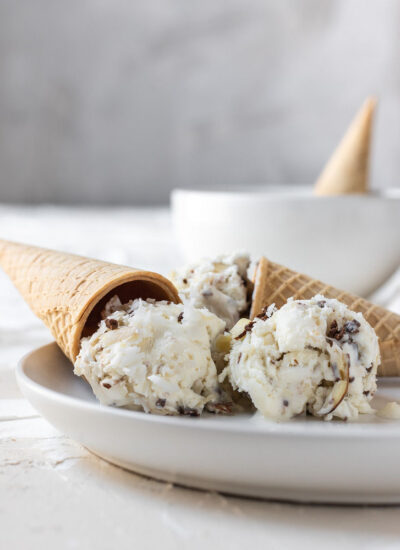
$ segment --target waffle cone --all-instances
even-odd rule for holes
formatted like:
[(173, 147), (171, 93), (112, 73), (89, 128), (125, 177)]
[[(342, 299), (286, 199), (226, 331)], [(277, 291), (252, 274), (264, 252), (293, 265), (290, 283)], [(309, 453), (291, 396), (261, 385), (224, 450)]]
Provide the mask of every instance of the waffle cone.
[(117, 293), (122, 301), (140, 297), (170, 300), (174, 302), (180, 302), (175, 286), (160, 274), (66, 253), (0, 240), (0, 265), (10, 278), (32, 310), (50, 330), (58, 344), (68, 358), (73, 362), (79, 353), (81, 337), (92, 333), (97, 329), (101, 311), (109, 298)]
[(291, 297), (295, 299), (309, 299), (317, 294), (321, 294), (328, 298), (334, 298), (344, 303), (353, 311), (361, 312), (365, 318), (374, 329), (379, 339), (381, 355), (381, 364), (377, 373), (382, 376), (400, 376), (400, 316), (381, 307), (373, 304), (360, 297), (337, 289), (320, 281), (303, 274), (298, 273), (280, 265), (269, 261), (265, 258), (261, 258), (256, 270), (252, 306), (250, 315), (251, 319), (260, 314), (263, 308), (273, 303), (279, 308), (286, 303), (287, 299)]
[(320, 195), (335, 195), (361, 193), (366, 193), (368, 189), (370, 147), (373, 117), (377, 100), (369, 97), (365, 102), (353, 121), (330, 159), (320, 175), (314, 189), (315, 194)]

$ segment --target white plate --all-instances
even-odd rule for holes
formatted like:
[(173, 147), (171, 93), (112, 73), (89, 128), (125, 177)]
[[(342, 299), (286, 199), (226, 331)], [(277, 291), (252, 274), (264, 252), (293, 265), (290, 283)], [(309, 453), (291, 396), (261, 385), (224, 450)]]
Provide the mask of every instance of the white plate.
[[(102, 458), (128, 469), (160, 479), (194, 487), (257, 497), (314, 502), (371, 503), (400, 503), (400, 421), (390, 421), (366, 415), (358, 422), (349, 423), (335, 422), (328, 423), (311, 418), (299, 418), (291, 422), (278, 424), (247, 415), (224, 417), (209, 415), (199, 418), (151, 416), (143, 413), (102, 406), (97, 403), (88, 385), (73, 374), (71, 365), (54, 343), (34, 351), (23, 358), (17, 369), (17, 379), (23, 393), (36, 409), (57, 428), (78, 441)], [(375, 403), (381, 407), (386, 400), (400, 399), (400, 379), (381, 380)]]

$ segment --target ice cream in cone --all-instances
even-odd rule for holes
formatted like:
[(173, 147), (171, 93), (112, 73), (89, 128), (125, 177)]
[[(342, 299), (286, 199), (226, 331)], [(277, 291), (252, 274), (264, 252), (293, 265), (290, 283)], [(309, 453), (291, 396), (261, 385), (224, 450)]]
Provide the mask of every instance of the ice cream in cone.
[(322, 294), (327, 298), (334, 298), (345, 304), (352, 310), (362, 313), (365, 318), (374, 329), (379, 339), (381, 355), (381, 365), (379, 369), (379, 374), (385, 376), (400, 376), (400, 316), (381, 307), (371, 303), (362, 298), (337, 289), (320, 281), (296, 272), (278, 264), (271, 262), (263, 257), (259, 262), (255, 274), (253, 299), (250, 315), (252, 319), (261, 313), (264, 308), (274, 303), (279, 308), (285, 304), (291, 296), (295, 299), (309, 299), (318, 294)]
[(316, 183), (314, 190), (315, 194), (320, 195), (334, 195), (364, 193), (368, 191), (370, 145), (371, 139), (373, 117), (377, 101), (373, 98), (368, 98), (352, 122), (346, 133), (320, 175)]
[(180, 302), (176, 289), (170, 281), (156, 273), (66, 253), (0, 240), (0, 265), (10, 278), (32, 310), (45, 324), (50, 330), (58, 344), (68, 358), (74, 362), (79, 352), (81, 337), (89, 335), (96, 330), (104, 304), (116, 293), (123, 302), (136, 298), (153, 298), (157, 300), (168, 300), (176, 303)]

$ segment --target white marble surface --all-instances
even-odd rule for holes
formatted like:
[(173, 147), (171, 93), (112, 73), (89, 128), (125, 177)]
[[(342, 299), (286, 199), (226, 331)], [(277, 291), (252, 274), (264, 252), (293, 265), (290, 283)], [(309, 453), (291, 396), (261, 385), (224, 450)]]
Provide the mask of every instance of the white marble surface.
[[(91, 549), (131, 548), (168, 550), (186, 548), (202, 550), (206, 547), (234, 549), (328, 549), (394, 550), (400, 548), (399, 507), (347, 507), (311, 506), (265, 502), (185, 489), (141, 477), (105, 463), (57, 431), (38, 415), (22, 397), (14, 381), (14, 367), (21, 355), (33, 348), (50, 340), (48, 332), (32, 314), (4, 275), (0, 275), (0, 548), (9, 550), (56, 549)], [(0, 206), (0, 233), (2, 237), (89, 254), (135, 265), (166, 271), (180, 259), (174, 245), (168, 211), (108, 210), (79, 210), (49, 207), (29, 208)]]

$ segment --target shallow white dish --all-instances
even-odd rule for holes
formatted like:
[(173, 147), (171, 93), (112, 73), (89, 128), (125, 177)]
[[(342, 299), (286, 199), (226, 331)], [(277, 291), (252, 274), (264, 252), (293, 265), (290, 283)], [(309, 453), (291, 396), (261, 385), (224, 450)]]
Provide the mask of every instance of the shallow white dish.
[(174, 227), (179, 244), (187, 261), (194, 261), (200, 258), (245, 249), (256, 257), (263, 255), (271, 260), (348, 291), (365, 296), (374, 291), (393, 273), (400, 263), (400, 189), (390, 189), (366, 195), (354, 195), (331, 197), (320, 197), (312, 194), (312, 187), (286, 186), (262, 186), (255, 188), (244, 188), (240, 190), (175, 190), (171, 198)]
[[(361, 503), (400, 503), (400, 421), (389, 421), (365, 415), (360, 422), (350, 423), (334, 422), (328, 423), (310, 418), (303, 418), (287, 423), (275, 424), (252, 416), (221, 417), (210, 415), (200, 418), (163, 417), (102, 406), (97, 403), (88, 385), (73, 374), (71, 365), (54, 343), (31, 352), (22, 359), (17, 369), (17, 379), (22, 392), (31, 403), (48, 421), (104, 459), (128, 469), (160, 479), (194, 487), (256, 497), (312, 502)], [(381, 380), (376, 400), (381, 407), (386, 400), (400, 399), (400, 379)]]

